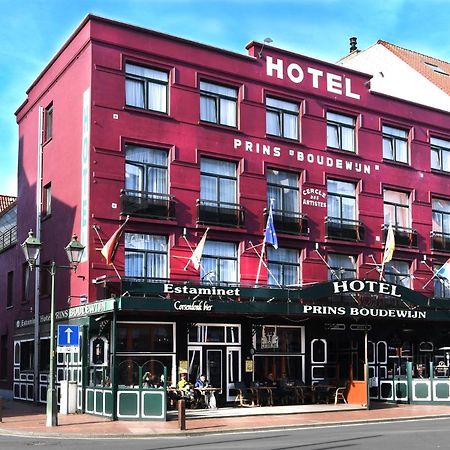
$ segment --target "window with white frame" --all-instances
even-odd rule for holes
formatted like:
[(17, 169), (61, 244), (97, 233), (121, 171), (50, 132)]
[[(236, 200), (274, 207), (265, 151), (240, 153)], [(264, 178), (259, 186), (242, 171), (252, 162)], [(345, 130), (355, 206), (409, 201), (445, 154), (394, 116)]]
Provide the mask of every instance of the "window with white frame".
[(385, 280), (389, 283), (396, 284), (409, 288), (411, 287), (410, 274), (410, 266), (408, 262), (396, 260), (393, 260), (385, 264), (384, 269), (384, 276)]
[(44, 142), (45, 142), (51, 139), (53, 134), (53, 102), (52, 102), (45, 108), (44, 113)]
[(51, 183), (47, 183), (43, 188), (42, 195), (42, 217), (44, 218), (51, 215), (52, 211), (52, 196), (51, 191), (52, 193)]
[(355, 152), (355, 118), (350, 116), (328, 111), (326, 114), (327, 124), (327, 147), (333, 148), (351, 152)]
[(298, 140), (298, 127), (299, 107), (297, 103), (286, 101), (267, 96), (266, 99), (266, 134), (296, 140)]
[(382, 126), (383, 148), (383, 158), (397, 162), (408, 163), (409, 160), (408, 155), (408, 131), (403, 129), (396, 128), (391, 126), (384, 125)]
[(446, 234), (450, 236), (450, 201), (445, 199), (437, 198), (432, 198), (432, 231), (437, 233)]
[(327, 258), (329, 267), (328, 272), (328, 280), (332, 281), (346, 279), (355, 279), (357, 274), (356, 269), (356, 258), (350, 255), (328, 254)]
[(168, 112), (167, 104), (168, 102), (168, 72), (161, 70), (128, 63), (125, 65), (126, 77), (126, 105), (164, 113)]
[(234, 243), (208, 240), (205, 243), (201, 260), (200, 275), (202, 282), (225, 283), (238, 283), (238, 264), (237, 245)]
[(299, 250), (282, 248), (275, 249), (270, 247), (267, 249), (268, 263), (268, 285), (285, 286), (299, 286)]
[(207, 158), (202, 158), (200, 165), (201, 178), (200, 181), (200, 199), (214, 205), (223, 203), (236, 204), (237, 186), (236, 164), (232, 162)]
[(238, 92), (236, 88), (229, 87), (213, 83), (212, 82), (200, 81), (200, 119), (203, 121), (223, 125), (233, 127), (237, 127), (237, 96)]
[(168, 271), (168, 248), (167, 237), (146, 234), (134, 233), (125, 233), (125, 277), (129, 278), (145, 280), (156, 280), (167, 279)]
[(442, 266), (443, 265), (435, 265), (433, 268), (435, 274), (437, 274), (434, 279), (434, 297), (439, 298), (450, 298), (450, 280), (443, 276), (438, 273)]
[(431, 168), (434, 169), (447, 172), (450, 172), (450, 141), (438, 138), (432, 137), (430, 138), (431, 150)]
[(298, 175), (293, 173), (268, 168), (266, 171), (267, 181), (267, 205), (270, 206), (272, 200), (274, 200), (273, 207), (273, 211), (288, 212), (299, 212), (299, 190)]
[(126, 152), (125, 177), (125, 188), (132, 191), (152, 193), (153, 194), (168, 194), (168, 158), (167, 151), (139, 146), (131, 145), (126, 145)]
[(409, 208), (409, 193), (385, 189), (384, 192), (384, 224), (387, 225), (392, 224), (394, 227), (409, 228), (411, 223)]
[(357, 219), (356, 198), (356, 183), (341, 181), (340, 180), (328, 179), (327, 184), (328, 197), (327, 204), (327, 214), (329, 219), (344, 223), (352, 223)]

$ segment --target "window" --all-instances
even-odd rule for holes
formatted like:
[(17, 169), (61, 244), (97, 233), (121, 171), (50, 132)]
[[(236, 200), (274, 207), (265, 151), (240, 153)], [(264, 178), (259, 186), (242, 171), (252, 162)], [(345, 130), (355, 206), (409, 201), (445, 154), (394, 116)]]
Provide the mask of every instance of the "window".
[(51, 214), (52, 197), (51, 190), (51, 183), (49, 183), (43, 187), (42, 197), (42, 217), (44, 218), (50, 216)]
[[(434, 279), (434, 297), (439, 298), (450, 298), (450, 287), (449, 280), (445, 277), (438, 274)], [(435, 265), (433, 269), (434, 269), (434, 273), (437, 274), (438, 272), (442, 267), (442, 265)]]
[(167, 238), (163, 236), (158, 236), (145, 234), (131, 233), (125, 233), (125, 276), (128, 278), (136, 278), (144, 280), (154, 280), (167, 279), (168, 272), (167, 263)]
[(287, 249), (281, 248), (275, 249), (270, 247), (267, 249), (268, 261), (268, 285), (285, 286), (299, 286), (299, 252), (294, 249)]
[(450, 235), (450, 201), (448, 200), (433, 198), (432, 201), (432, 230), (435, 232)]
[(206, 158), (202, 158), (200, 172), (201, 170), (200, 195), (201, 199), (209, 202), (207, 203), (221, 203), (236, 204), (236, 189), (237, 185), (236, 164), (232, 162), (218, 160)]
[(13, 295), (14, 277), (14, 273), (15, 272), (11, 271), (7, 273), (7, 301), (6, 306), (9, 307), (13, 306)]
[[(42, 268), (40, 272), (40, 295), (43, 296), (47, 296), (51, 295), (51, 275), (49, 270), (45, 268)], [(46, 261), (46, 262), (41, 265), (45, 266), (50, 266), (50, 261)]]
[(237, 127), (237, 89), (211, 83), (210, 82), (200, 81), (200, 117), (201, 121), (209, 122), (232, 127)]
[(450, 172), (450, 141), (442, 139), (432, 137), (430, 138), (431, 150), (431, 168), (434, 169), (447, 172)]
[(337, 280), (348, 279), (352, 279), (356, 278), (356, 262), (354, 256), (333, 254), (328, 254), (328, 263), (329, 267), (328, 272), (328, 280), (332, 281)]
[(7, 379), (8, 357), (8, 351), (7, 347), (8, 337), (7, 335), (1, 335), (0, 340), (0, 380), (5, 380)]
[(53, 120), (53, 103), (51, 103), (45, 108), (44, 113), (44, 143), (52, 138)]
[(409, 263), (404, 261), (393, 260), (385, 264), (384, 271), (384, 277), (387, 282), (400, 285), (409, 288), (411, 287), (410, 278), (410, 270)]
[(386, 159), (404, 163), (408, 163), (408, 131), (400, 129), (385, 125), (382, 126), (383, 146), (383, 158)]
[(299, 197), (298, 176), (295, 174), (273, 169), (266, 169), (267, 179), (267, 204), (269, 208), (272, 199), (274, 200), (273, 207), (273, 211), (288, 212), (299, 212)]
[(384, 224), (387, 225), (391, 224), (395, 227), (408, 228), (410, 227), (409, 205), (409, 195), (408, 193), (390, 190), (384, 190)]
[(137, 146), (126, 145), (126, 159), (125, 188), (129, 190), (140, 192), (146, 192), (154, 194), (167, 194), (168, 190), (168, 161), (167, 152), (163, 150), (149, 148)]
[(327, 182), (328, 197), (327, 206), (327, 214), (329, 218), (336, 219), (336, 221), (344, 223), (348, 222), (353, 223), (356, 219), (356, 185), (353, 183), (329, 179)]
[(355, 152), (355, 118), (348, 116), (332, 112), (327, 112), (326, 116), (327, 120), (327, 147), (353, 152)]
[(39, 361), (39, 370), (42, 371), (48, 371), (49, 369), (50, 361), (49, 357), (50, 351), (50, 339), (48, 338), (44, 338), (40, 339)]
[(276, 99), (271, 97), (266, 97), (266, 133), (270, 135), (282, 137), (297, 140), (298, 138), (298, 121), (299, 109), (298, 104), (286, 101)]
[(168, 88), (168, 72), (132, 64), (126, 64), (126, 105), (164, 113), (168, 112), (167, 106)]
[(34, 341), (20, 341), (20, 371), (29, 371), (33, 370), (34, 358)]
[(202, 282), (227, 283), (235, 283), (238, 281), (237, 258), (237, 247), (235, 243), (212, 241), (206, 240), (201, 261), (201, 269), (200, 274)]
[(28, 263), (29, 262), (26, 262), (22, 264), (22, 302), (25, 303), (29, 303), (30, 299), (30, 292), (31, 288), (30, 277), (30, 267)]

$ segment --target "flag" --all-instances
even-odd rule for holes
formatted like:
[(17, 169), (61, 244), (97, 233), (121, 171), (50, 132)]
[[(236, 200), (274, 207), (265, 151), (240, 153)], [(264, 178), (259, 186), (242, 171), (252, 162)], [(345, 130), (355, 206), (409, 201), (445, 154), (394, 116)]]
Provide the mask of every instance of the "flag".
[(450, 281), (450, 257), (441, 267), (436, 273), (436, 276), (447, 279), (447, 281)]
[(105, 244), (101, 250), (101, 253), (105, 259), (107, 265), (112, 265), (114, 260), (115, 255), (119, 242), (124, 230), (124, 228), (129, 218), (128, 215), (124, 222), (114, 233), (111, 237)]
[(205, 245), (207, 234), (209, 230), (209, 227), (205, 232), (192, 254), (192, 255), (189, 260), (192, 261), (194, 267), (197, 271), (200, 267), (200, 263), (202, 256), (203, 250)]
[(382, 262), (383, 266), (386, 263), (390, 262), (392, 259), (395, 248), (395, 238), (393, 229), (392, 224), (389, 224), (389, 226), (386, 239), (384, 253)]
[(267, 217), (267, 222), (265, 230), (264, 239), (266, 243), (271, 244), (276, 250), (278, 247), (278, 242), (274, 224), (273, 217), (272, 209), (272, 205), (270, 205), (268, 219)]

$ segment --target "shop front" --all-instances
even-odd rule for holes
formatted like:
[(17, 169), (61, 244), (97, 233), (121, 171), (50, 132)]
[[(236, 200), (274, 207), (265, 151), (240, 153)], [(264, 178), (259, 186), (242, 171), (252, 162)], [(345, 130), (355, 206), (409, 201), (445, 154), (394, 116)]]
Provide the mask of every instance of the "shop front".
[[(58, 312), (59, 322), (82, 323), (80, 348), (69, 356), (58, 354), (58, 382), (68, 379), (77, 383), (78, 397), (77, 410), (120, 419), (142, 419), (165, 420), (167, 407), (175, 406), (173, 394), (183, 372), (192, 385), (204, 373), (213, 388), (217, 406), (236, 404), (239, 386), (257, 389), (271, 381), (275, 384), (283, 380), (291, 387), (301, 387), (312, 394), (286, 398), (276, 397), (270, 401), (281, 404), (331, 401), (316, 394), (320, 385), (344, 389), (347, 402), (367, 405), (369, 400), (407, 402), (450, 402), (450, 335), (448, 331), (450, 312), (445, 305), (401, 286), (361, 280), (350, 280), (343, 283), (325, 283), (302, 289), (229, 288), (203, 286), (127, 283), (126, 288), (130, 295), (96, 302), (83, 309)], [(17, 383), (16, 398), (22, 398), (21, 380), (33, 374), (20, 370), (28, 340), (23, 330), (18, 328), (17, 353)], [(39, 377), (45, 379), (45, 367)]]

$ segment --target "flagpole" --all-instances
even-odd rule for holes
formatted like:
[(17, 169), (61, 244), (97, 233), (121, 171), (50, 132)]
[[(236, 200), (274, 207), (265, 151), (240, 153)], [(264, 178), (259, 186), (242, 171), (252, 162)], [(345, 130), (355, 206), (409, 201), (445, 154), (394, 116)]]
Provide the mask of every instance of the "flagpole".
[[(268, 266), (263, 260), (262, 263), (267, 270), (269, 275), (271, 275), (275, 282), (278, 287), (282, 288), (282, 287), (278, 282), (268, 267)], [(257, 252), (255, 245), (254, 247), (251, 241), (249, 241), (250, 245), (251, 245), (251, 249), (253, 249), (258, 257), (260, 257), (260, 255), (258, 251)]]
[[(104, 246), (104, 244), (102, 239), (99, 233), (96, 225), (93, 225), (93, 228), (97, 235), (99, 239), (102, 246), (103, 248)], [(114, 264), (115, 263), (111, 263), (112, 266), (118, 278), (121, 280), (122, 278), (119, 273), (117, 269)]]
[(395, 251), (395, 237), (391, 221), (389, 224), (388, 231), (386, 237), (385, 246), (383, 254), (379, 280), (380, 281), (384, 279), (383, 276), (385, 264), (386, 262), (390, 262), (392, 260), (394, 249)]

